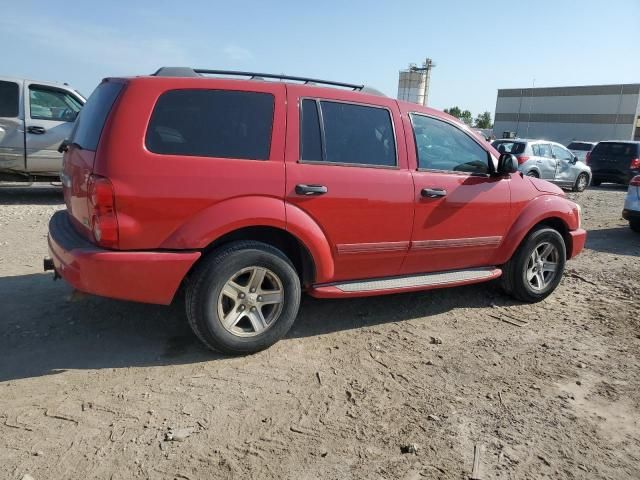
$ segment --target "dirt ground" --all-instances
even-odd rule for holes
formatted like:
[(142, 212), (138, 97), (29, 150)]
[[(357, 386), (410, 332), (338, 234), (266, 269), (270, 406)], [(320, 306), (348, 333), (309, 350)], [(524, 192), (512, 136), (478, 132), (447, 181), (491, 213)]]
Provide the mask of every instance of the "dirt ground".
[[(48, 217), (63, 206), (60, 191), (51, 187), (0, 190), (0, 478), (69, 479), (177, 478), (326, 479), (466, 479), (471, 475), (476, 444), (480, 453), (480, 478), (526, 479), (531, 478), (640, 479), (640, 235), (632, 233), (620, 216), (625, 190), (611, 186), (568, 195), (583, 205), (584, 224), (590, 232), (585, 253), (568, 263), (568, 272), (557, 291), (541, 304), (521, 305), (502, 294), (497, 283), (349, 301), (304, 299), (299, 319), (288, 337), (263, 353), (241, 358), (229, 358), (206, 352), (189, 329), (179, 304), (163, 307), (70, 295), (70, 287), (42, 272)], [(515, 318), (529, 322), (521, 327), (505, 322)]]

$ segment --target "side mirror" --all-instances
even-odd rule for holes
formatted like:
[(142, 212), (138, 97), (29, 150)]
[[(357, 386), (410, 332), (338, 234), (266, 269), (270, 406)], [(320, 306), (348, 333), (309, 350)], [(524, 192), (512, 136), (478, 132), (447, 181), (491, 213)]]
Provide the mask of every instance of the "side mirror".
[(574, 155), (571, 163), (575, 165), (579, 160), (579, 158), (578, 157)]
[(507, 153), (502, 153), (498, 159), (497, 174), (500, 175), (505, 175), (517, 172), (519, 164), (517, 158), (513, 154)]

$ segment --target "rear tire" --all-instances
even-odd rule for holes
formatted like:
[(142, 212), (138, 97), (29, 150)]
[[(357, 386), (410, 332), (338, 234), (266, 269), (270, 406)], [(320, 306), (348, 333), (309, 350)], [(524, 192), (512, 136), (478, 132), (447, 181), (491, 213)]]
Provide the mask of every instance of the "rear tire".
[(597, 187), (601, 185), (601, 180), (593, 178), (591, 184), (592, 186), (596, 186)]
[(561, 281), (566, 261), (566, 248), (563, 238), (557, 230), (544, 226), (539, 226), (530, 232), (525, 238), (512, 257), (503, 267), (503, 273), (501, 279), (502, 287), (505, 292), (519, 300), (529, 303), (541, 301), (552, 293)]
[(630, 220), (629, 223), (631, 230), (637, 233), (640, 233), (640, 220)]
[(532, 170), (525, 175), (527, 176), (536, 178), (540, 178), (539, 174), (536, 171)]
[(572, 191), (577, 192), (581, 192), (585, 190), (589, 183), (589, 178), (587, 173), (583, 173), (579, 174), (573, 186)]
[(205, 257), (190, 276), (186, 290), (186, 312), (189, 323), (196, 335), (208, 348), (227, 354), (235, 355), (255, 353), (274, 344), (287, 333), (295, 321), (300, 304), (301, 290), (299, 277), (291, 262), (281, 251), (267, 244), (254, 241), (237, 241), (224, 246)]

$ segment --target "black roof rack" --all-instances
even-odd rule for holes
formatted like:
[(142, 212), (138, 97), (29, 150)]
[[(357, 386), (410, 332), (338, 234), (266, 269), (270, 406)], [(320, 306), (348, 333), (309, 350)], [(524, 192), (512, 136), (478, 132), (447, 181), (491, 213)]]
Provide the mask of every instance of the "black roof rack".
[(200, 69), (196, 69), (185, 67), (162, 67), (153, 74), (155, 76), (164, 76), (191, 77), (205, 75), (218, 75), (239, 76), (250, 77), (250, 79), (264, 79), (266, 78), (275, 79), (297, 81), (306, 84), (320, 84), (348, 88), (359, 91), (367, 91), (366, 87), (362, 85), (316, 79), (304, 77), (264, 73), (237, 71)]

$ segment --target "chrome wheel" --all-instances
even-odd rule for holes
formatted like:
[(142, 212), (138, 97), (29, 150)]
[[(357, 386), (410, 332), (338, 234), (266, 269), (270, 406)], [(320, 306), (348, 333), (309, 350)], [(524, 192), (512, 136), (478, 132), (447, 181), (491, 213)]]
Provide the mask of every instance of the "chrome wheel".
[(544, 242), (537, 245), (533, 250), (526, 265), (526, 278), (531, 288), (536, 291), (544, 290), (547, 286), (551, 284), (555, 278), (558, 270), (560, 254), (557, 248), (552, 244), (548, 242)]
[(284, 291), (282, 282), (276, 274), (267, 268), (255, 266), (244, 268), (233, 275), (224, 285), (220, 293), (217, 304), (218, 317), (224, 328), (234, 335), (242, 337), (252, 337), (262, 333), (273, 325), (281, 314), (284, 303)]

